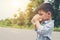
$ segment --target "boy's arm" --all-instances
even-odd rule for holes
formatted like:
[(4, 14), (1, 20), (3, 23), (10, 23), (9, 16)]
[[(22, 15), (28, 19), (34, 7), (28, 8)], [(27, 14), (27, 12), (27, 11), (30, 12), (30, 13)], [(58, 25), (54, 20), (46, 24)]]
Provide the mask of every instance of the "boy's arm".
[(35, 25), (37, 26), (35, 26), (37, 30), (38, 33), (43, 34), (47, 32), (48, 32), (53, 29), (54, 25), (54, 21), (48, 22), (50, 23), (43, 25), (45, 26), (41, 25), (37, 20)]
[(35, 27), (37, 30), (40, 26), (40, 23), (41, 22), (37, 21), (35, 23)]

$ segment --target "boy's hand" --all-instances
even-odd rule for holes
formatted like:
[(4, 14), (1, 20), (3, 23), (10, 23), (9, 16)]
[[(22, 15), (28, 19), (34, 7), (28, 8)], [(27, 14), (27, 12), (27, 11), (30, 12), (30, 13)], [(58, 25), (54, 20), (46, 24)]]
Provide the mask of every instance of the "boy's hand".
[(31, 22), (32, 21), (36, 22), (37, 21), (42, 21), (41, 16), (40, 18), (39, 14), (37, 14), (32, 18)]
[(31, 22), (35, 25), (35, 28), (38, 28), (40, 25), (40, 21), (42, 21), (42, 20), (39, 14), (37, 14), (32, 18)]

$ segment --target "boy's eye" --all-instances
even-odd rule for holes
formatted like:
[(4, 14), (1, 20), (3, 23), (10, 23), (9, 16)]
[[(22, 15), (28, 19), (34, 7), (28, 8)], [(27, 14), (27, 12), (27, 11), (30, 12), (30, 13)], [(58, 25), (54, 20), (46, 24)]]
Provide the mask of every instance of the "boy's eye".
[(38, 14), (42, 16), (44, 14)]

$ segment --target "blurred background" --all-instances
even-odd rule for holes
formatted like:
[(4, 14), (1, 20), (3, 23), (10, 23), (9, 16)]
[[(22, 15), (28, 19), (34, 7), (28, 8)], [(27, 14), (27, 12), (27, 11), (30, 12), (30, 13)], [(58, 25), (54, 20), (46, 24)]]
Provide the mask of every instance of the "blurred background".
[(55, 26), (54, 30), (56, 31), (60, 31), (60, 0), (0, 0), (0, 27), (7, 27), (14, 28), (27, 29), (33, 29), (34, 27), (31, 22), (32, 17), (36, 14), (35, 11), (35, 10), (40, 4), (45, 3), (51, 3), (53, 6), (54, 10), (54, 14), (53, 18), (55, 21)]

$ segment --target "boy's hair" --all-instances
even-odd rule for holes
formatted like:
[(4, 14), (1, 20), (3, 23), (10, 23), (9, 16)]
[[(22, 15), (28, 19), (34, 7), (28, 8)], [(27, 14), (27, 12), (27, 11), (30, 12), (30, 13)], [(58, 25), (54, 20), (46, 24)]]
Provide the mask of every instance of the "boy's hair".
[(42, 10), (46, 12), (50, 11), (53, 16), (54, 11), (53, 6), (49, 3), (45, 3), (41, 4), (37, 9), (36, 12), (38, 13), (39, 10)]

